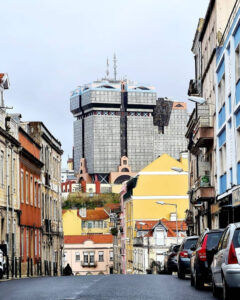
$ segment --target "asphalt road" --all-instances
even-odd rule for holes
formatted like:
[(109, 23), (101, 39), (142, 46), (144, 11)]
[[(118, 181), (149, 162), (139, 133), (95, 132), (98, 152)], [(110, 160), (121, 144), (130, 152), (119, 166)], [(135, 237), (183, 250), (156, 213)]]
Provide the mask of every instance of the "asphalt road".
[(32, 278), (15, 280), (0, 282), (0, 299), (8, 300), (13, 299), (36, 300), (41, 299), (68, 300), (72, 299), (87, 300), (100, 300), (119, 299), (123, 300), (128, 299), (151, 299), (174, 300), (213, 300), (211, 289), (206, 287), (203, 291), (197, 291), (190, 286), (189, 280), (179, 280), (176, 276), (166, 275), (110, 275), (106, 276), (102, 275), (96, 276), (47, 277), (37, 278)]

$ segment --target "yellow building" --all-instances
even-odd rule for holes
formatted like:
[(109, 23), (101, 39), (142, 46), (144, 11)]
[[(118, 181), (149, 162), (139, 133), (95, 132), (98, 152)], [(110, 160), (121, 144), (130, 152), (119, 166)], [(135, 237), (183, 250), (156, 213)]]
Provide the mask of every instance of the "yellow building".
[[(133, 253), (133, 239), (135, 236), (135, 221), (154, 220), (159, 220), (163, 218), (170, 220), (171, 216), (176, 218), (176, 210), (175, 203), (177, 206), (177, 219), (182, 221), (185, 217), (185, 212), (189, 206), (189, 202), (187, 193), (188, 189), (188, 164), (187, 153), (182, 153), (179, 161), (166, 154), (164, 154), (151, 163), (137, 174), (138, 175), (126, 183), (127, 189), (124, 198), (125, 227), (126, 237), (126, 269), (127, 273), (132, 273)], [(159, 201), (163, 203), (162, 205), (155, 203)]]
[(111, 232), (109, 227), (110, 223), (110, 219), (108, 214), (104, 208), (86, 209), (82, 209), (77, 209), (63, 210), (62, 220), (63, 222), (63, 230), (65, 236), (77, 235), (94, 234), (92, 233), (99, 234), (107, 234)]

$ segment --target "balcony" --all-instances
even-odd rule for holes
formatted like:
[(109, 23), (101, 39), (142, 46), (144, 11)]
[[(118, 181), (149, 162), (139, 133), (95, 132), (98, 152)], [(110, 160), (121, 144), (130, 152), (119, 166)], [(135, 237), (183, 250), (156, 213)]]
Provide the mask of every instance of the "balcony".
[(208, 148), (212, 145), (214, 136), (214, 121), (212, 116), (210, 116), (209, 105), (205, 104), (200, 106), (198, 106), (198, 120), (194, 130), (194, 134), (193, 141), (195, 145), (195, 147), (200, 148), (204, 147)]
[(97, 261), (89, 262), (81, 261), (81, 266), (84, 267), (91, 268), (92, 267), (96, 267), (97, 265)]
[(209, 175), (205, 175), (199, 177), (195, 184), (195, 196), (194, 194), (195, 201), (207, 201), (213, 199), (215, 196), (215, 191), (213, 186), (211, 183), (211, 178)]

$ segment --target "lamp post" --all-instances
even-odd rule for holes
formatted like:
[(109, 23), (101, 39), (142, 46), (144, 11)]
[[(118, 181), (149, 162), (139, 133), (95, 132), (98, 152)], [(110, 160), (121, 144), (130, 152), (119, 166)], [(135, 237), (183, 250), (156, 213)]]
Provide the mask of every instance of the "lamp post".
[[(148, 270), (150, 267), (150, 249), (149, 240), (149, 236), (147, 236), (147, 243), (148, 241), (147, 246), (147, 256)], [(143, 262), (143, 270), (145, 267), (145, 251), (143, 250), (144, 252), (143, 259), (144, 257)], [(141, 224), (141, 228), (142, 230), (142, 226), (147, 224), (144, 222), (139, 222), (140, 226)], [(143, 240), (143, 249), (144, 247), (144, 235), (142, 236)]]
[(178, 243), (178, 226), (177, 211), (177, 204), (167, 203), (166, 203), (163, 201), (158, 201), (155, 203), (162, 205), (168, 205), (175, 206), (176, 210), (176, 229), (177, 241), (177, 245)]

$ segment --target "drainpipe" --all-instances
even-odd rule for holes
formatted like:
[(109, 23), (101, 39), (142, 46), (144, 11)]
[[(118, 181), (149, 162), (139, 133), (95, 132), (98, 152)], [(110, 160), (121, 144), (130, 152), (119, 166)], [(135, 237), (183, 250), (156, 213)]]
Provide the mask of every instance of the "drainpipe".
[(6, 141), (6, 213), (7, 225), (6, 223), (7, 231), (6, 238), (7, 246), (7, 250), (10, 250), (8, 249), (9, 247), (9, 195), (8, 178), (8, 141)]
[(13, 186), (14, 175), (13, 171), (14, 173), (13, 166), (13, 148), (11, 148), (11, 157), (10, 155), (11, 163), (11, 198), (12, 202), (11, 200), (12, 206), (12, 257), (14, 257), (15, 247), (15, 243), (14, 226), (14, 200), (13, 193), (14, 195)]

